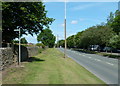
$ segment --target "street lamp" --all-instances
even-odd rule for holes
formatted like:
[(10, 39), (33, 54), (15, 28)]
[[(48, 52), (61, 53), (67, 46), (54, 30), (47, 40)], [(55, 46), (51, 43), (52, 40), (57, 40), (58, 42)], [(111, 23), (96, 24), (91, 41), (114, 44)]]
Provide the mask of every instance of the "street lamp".
[(66, 55), (66, 51), (67, 47), (66, 36), (66, 0), (65, 1), (65, 8), (64, 12), (65, 10), (64, 14), (65, 13), (64, 26), (64, 31), (65, 43), (64, 56), (65, 59)]
[(18, 65), (20, 65), (21, 59), (21, 47), (20, 44), (21, 42), (20, 33), (21, 35), (20, 31), (21, 33), (20, 29), (21, 28), (13, 30), (15, 31), (19, 31), (19, 54)]

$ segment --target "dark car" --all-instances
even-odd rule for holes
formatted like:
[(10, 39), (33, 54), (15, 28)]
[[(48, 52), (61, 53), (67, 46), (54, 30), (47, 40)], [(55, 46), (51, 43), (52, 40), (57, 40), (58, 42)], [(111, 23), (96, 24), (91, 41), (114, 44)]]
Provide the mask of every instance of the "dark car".
[(100, 51), (100, 49), (101, 49), (99, 45), (90, 45), (89, 48), (89, 50), (94, 51)]

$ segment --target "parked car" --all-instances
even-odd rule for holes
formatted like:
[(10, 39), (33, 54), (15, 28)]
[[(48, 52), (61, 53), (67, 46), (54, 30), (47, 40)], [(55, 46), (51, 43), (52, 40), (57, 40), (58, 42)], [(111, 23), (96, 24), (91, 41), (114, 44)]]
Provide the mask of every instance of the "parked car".
[(90, 45), (89, 50), (96, 51), (100, 51), (101, 50), (99, 45)]
[(103, 51), (106, 52), (111, 52), (113, 49), (110, 47), (104, 47)]

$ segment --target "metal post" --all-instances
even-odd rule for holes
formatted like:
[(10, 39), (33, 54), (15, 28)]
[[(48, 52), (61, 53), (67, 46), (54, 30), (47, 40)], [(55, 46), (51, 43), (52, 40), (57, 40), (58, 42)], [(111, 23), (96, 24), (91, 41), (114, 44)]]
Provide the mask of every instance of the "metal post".
[(57, 48), (59, 48), (59, 35), (57, 35)]
[(64, 56), (65, 59), (66, 57), (66, 51), (67, 47), (66, 36), (66, 0), (65, 1), (65, 14), (64, 27), (64, 31), (65, 43)]
[(21, 32), (20, 34), (20, 27), (19, 29), (19, 60), (18, 64), (20, 65), (21, 59), (21, 45), (20, 47), (21, 40), (20, 36)]

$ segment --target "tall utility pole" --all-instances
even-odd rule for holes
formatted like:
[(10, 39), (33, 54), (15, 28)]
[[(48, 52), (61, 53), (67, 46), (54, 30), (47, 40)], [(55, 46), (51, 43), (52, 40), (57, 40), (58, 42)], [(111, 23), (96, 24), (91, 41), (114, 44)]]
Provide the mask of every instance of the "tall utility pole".
[(21, 47), (20, 42), (21, 44), (21, 37), (20, 39), (21, 31), (19, 26), (19, 60), (18, 64), (20, 65), (21, 59)]
[(64, 14), (65, 13), (64, 26), (64, 31), (65, 43), (64, 56), (65, 59), (66, 57), (66, 51), (67, 47), (66, 36), (66, 0), (65, 1), (65, 8), (64, 12), (65, 10)]
[(57, 48), (59, 48), (59, 35), (57, 35)]

